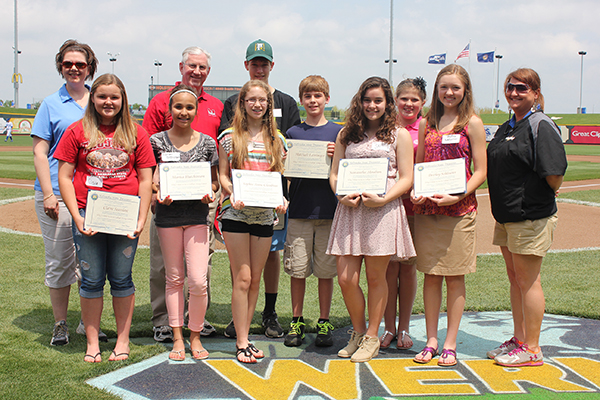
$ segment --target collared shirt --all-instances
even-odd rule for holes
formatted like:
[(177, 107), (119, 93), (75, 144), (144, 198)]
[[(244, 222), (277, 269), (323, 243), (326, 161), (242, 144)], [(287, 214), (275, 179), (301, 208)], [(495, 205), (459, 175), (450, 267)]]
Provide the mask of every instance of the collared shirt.
[[(36, 114), (33, 125), (31, 135), (49, 142), (48, 159), (53, 190), (55, 194), (60, 195), (58, 184), (58, 162), (53, 156), (59, 141), (67, 128), (73, 123), (83, 117), (85, 107), (81, 107), (71, 96), (68, 92), (65, 83), (57, 92), (45, 98)], [(34, 189), (41, 191), (41, 187), (38, 179), (36, 178)], [(89, 86), (85, 86), (89, 90)]]
[[(196, 116), (191, 125), (194, 130), (212, 137), (216, 141), (219, 127), (223, 110), (223, 103), (218, 99), (202, 90), (198, 98), (198, 110)], [(142, 125), (149, 135), (168, 130), (172, 127), (173, 121), (169, 109), (170, 91), (165, 91), (158, 94), (152, 99), (144, 116)], [(176, 86), (181, 82), (176, 82)]]

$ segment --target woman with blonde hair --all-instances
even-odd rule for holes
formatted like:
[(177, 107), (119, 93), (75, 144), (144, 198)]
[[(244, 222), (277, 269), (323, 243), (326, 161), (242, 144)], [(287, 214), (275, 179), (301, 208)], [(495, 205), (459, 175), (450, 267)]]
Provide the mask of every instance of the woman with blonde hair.
[[(87, 108), (83, 119), (71, 125), (65, 133), (54, 155), (59, 161), (59, 185), (65, 203), (73, 219), (73, 237), (81, 267), (81, 281), (80, 294), (82, 317), (87, 333), (87, 349), (84, 361), (93, 363), (102, 361), (98, 340), (98, 332), (103, 306), (103, 291), (106, 278), (110, 283), (117, 329), (117, 341), (108, 361), (126, 360), (129, 356), (129, 334), (134, 306), (134, 286), (131, 273), (139, 235), (144, 227), (152, 193), (152, 168), (155, 164), (153, 153), (147, 133), (130, 118), (125, 87), (119, 78), (111, 74), (103, 74), (93, 83)], [(139, 196), (141, 198), (137, 226), (134, 232), (125, 236), (96, 232), (84, 226), (88, 189)]]

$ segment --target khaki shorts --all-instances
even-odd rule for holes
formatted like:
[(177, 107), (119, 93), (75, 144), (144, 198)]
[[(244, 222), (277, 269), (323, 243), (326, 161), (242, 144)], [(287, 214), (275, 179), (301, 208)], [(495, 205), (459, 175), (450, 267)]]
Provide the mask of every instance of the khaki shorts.
[(496, 222), (494, 231), (493, 244), (500, 246), (506, 246), (511, 253), (525, 255), (533, 255), (543, 257), (545, 256), (553, 241), (553, 233), (557, 224), (558, 218), (555, 214), (549, 217), (536, 220), (528, 220), (517, 222), (502, 224)]
[(287, 235), (284, 251), (284, 269), (286, 273), (295, 278), (303, 279), (308, 277), (313, 274), (320, 279), (329, 279), (333, 278), (337, 275), (336, 262), (336, 257), (326, 253), (332, 222), (331, 220), (289, 219)]

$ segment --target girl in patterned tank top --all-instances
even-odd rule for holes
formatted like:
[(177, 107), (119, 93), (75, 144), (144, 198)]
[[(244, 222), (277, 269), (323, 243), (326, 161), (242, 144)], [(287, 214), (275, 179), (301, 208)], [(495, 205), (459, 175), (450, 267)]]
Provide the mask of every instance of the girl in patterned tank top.
[(447, 333), (438, 365), (451, 366), (457, 363), (456, 340), (465, 302), (465, 287), (464, 274), (475, 271), (476, 258), (475, 247), (475, 221), (477, 204), (474, 192), (486, 179), (486, 158), (485, 133), (482, 121), (475, 115), (471, 83), (468, 74), (461, 66), (454, 64), (442, 69), (437, 77), (430, 110), (419, 126), (419, 139), (416, 159), (417, 163), (464, 158), (467, 180), (466, 193), (440, 193), (427, 197), (410, 195), (415, 207), (415, 246), (418, 254), (417, 269), (425, 274), (423, 291), (427, 336), (427, 345), (413, 360), (418, 363), (429, 363), (438, 352), (438, 322), (442, 299), (442, 287), (445, 279), (447, 288)]

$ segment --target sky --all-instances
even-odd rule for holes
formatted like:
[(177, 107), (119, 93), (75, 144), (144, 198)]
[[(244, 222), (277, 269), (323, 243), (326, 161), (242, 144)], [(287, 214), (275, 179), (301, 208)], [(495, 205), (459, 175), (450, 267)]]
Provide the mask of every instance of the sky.
[[(194, 44), (212, 53), (212, 68), (205, 86), (242, 86), (249, 78), (243, 64), (246, 46), (259, 37), (273, 46), (275, 64), (268, 83), (298, 99), (298, 83), (308, 75), (317, 74), (327, 79), (330, 85), (331, 104), (345, 109), (362, 82), (370, 76), (388, 77), (390, 29), (390, 0), (307, 0), (303, 1), (271, 0), (245, 1), (165, 0), (18, 0), (19, 71), (24, 78), (19, 90), (19, 106), (39, 101), (57, 90), (63, 83), (55, 68), (54, 57), (63, 42), (72, 38), (88, 44), (93, 48), (100, 62), (96, 77), (112, 70), (107, 52), (120, 53), (113, 70), (125, 83), (130, 103), (147, 104), (149, 79), (154, 75), (154, 83), (172, 84), (181, 77), (178, 67), (182, 50)], [(477, 108), (492, 108), (496, 97), (496, 64), (478, 64), (476, 53), (494, 51), (503, 56), (499, 66), (501, 85), (508, 72), (520, 67), (531, 67), (540, 74), (547, 113), (576, 113), (580, 98), (581, 50), (588, 51), (583, 60), (583, 105), (589, 113), (600, 111), (600, 2), (596, 0), (572, 0), (568, 2), (555, 0), (503, 1), (477, 0), (394, 0), (393, 25), (393, 58), (399, 61), (393, 66), (393, 85), (408, 77), (423, 76), (428, 83), (428, 105), (431, 98), (435, 78), (441, 67), (427, 63), (429, 55), (447, 53), (447, 64), (453, 62), (464, 47), (471, 42), (471, 59), (461, 59), (456, 62), (470, 71)], [(14, 0), (0, 0), (1, 19), (0, 34), (0, 100), (13, 99), (12, 77), (14, 61)], [(500, 90), (500, 109), (507, 110), (506, 101)], [(163, 64), (158, 73), (154, 63), (156, 59)]]

